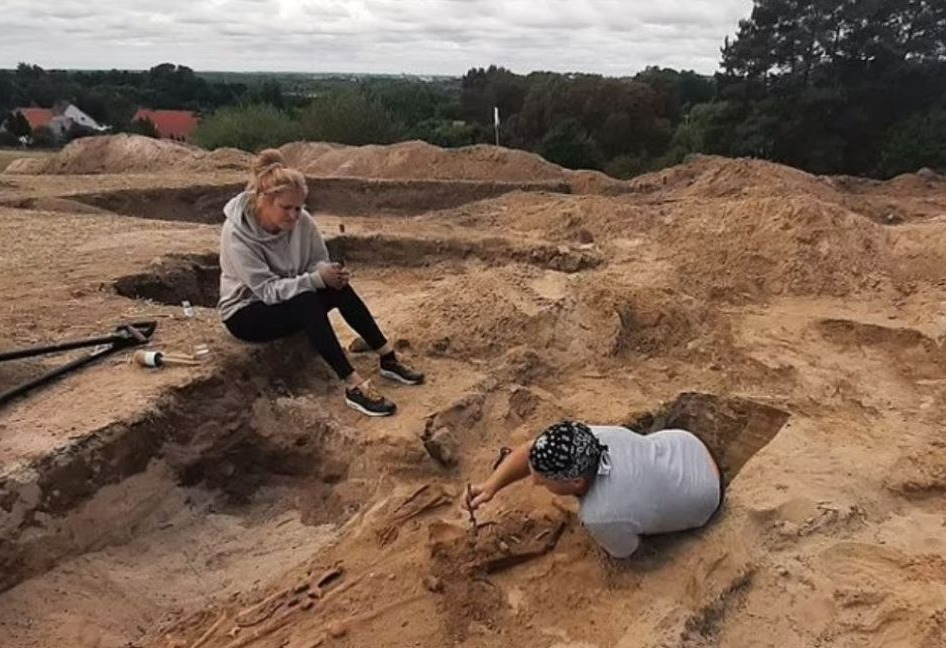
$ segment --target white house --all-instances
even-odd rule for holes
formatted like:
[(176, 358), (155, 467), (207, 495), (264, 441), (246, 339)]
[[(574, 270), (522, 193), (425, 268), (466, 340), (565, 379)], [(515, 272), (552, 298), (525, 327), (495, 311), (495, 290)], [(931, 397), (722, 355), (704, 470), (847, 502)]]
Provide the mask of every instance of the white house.
[(68, 104), (62, 112), (62, 116), (67, 120), (74, 124), (87, 128), (100, 133), (110, 130), (109, 126), (99, 124), (91, 117), (72, 104)]
[(74, 125), (80, 126), (98, 133), (103, 133), (110, 130), (110, 126), (100, 124), (71, 103), (58, 102), (52, 109), (36, 108), (17, 108), (12, 112), (17, 112), (25, 117), (34, 131), (39, 128), (46, 127), (51, 131), (56, 138), (62, 138), (70, 129)]

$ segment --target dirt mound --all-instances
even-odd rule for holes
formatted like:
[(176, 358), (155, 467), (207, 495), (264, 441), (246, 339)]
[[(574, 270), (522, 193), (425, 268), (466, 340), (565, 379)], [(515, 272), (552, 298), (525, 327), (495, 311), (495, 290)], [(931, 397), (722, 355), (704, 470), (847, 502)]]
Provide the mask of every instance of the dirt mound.
[(387, 146), (371, 145), (356, 147), (339, 147), (321, 143), (307, 144), (299, 143), (291, 144), (286, 152), (305, 173), (316, 176), (339, 177), (345, 176), (396, 179), (476, 180), (517, 182), (534, 181), (561, 181), (565, 179), (564, 170), (534, 154), (522, 151), (486, 145), (478, 145), (454, 149), (445, 149), (420, 141), (410, 141)]
[(902, 174), (881, 184), (879, 188), (886, 194), (906, 197), (919, 194), (925, 194), (932, 190), (942, 189), (944, 185), (944, 177), (930, 169), (922, 169), (916, 173)]
[(891, 231), (838, 203), (807, 195), (761, 198), (752, 196), (716, 201), (685, 197), (663, 201), (658, 206), (637, 196), (617, 197), (512, 194), (437, 215), (470, 227), (491, 228), (578, 245), (588, 241), (600, 247), (626, 251), (638, 260), (650, 260), (640, 266), (641, 280), (652, 279), (656, 268), (676, 274), (676, 281), (669, 282), (683, 293), (716, 297), (734, 301), (752, 300), (774, 295), (846, 295), (860, 288), (877, 286), (890, 275), (903, 275), (903, 267), (893, 260)]
[(861, 355), (865, 355), (872, 350), (886, 355), (891, 360), (895, 358), (904, 364), (904, 373), (914, 380), (935, 380), (941, 377), (946, 366), (946, 351), (940, 343), (916, 329), (900, 327), (889, 327), (843, 319), (830, 318), (817, 321), (817, 329), (824, 339), (842, 348), (849, 349)]
[(70, 143), (60, 152), (46, 160), (42, 174), (85, 174), (149, 172), (181, 167), (192, 163), (200, 157), (201, 151), (195, 147), (175, 142), (134, 135), (121, 134), (110, 136), (81, 138)]
[(253, 157), (246, 152), (227, 148), (209, 152), (187, 144), (127, 134), (81, 138), (70, 143), (58, 153), (35, 164), (15, 167), (14, 173), (30, 173), (40, 175), (68, 175), (130, 173), (195, 172), (221, 170), (244, 170), (250, 167)]
[(45, 167), (45, 160), (42, 158), (28, 157), (13, 160), (6, 168), (3, 172), (7, 174), (29, 175), (42, 174)]
[(244, 171), (251, 168), (254, 157), (248, 152), (233, 148), (220, 148), (201, 156), (197, 162), (193, 164), (193, 170), (197, 171), (204, 170), (231, 170)]
[(319, 142), (298, 141), (283, 145), (279, 149), (289, 165), (299, 169), (304, 169), (315, 164), (318, 159), (329, 152), (350, 148), (345, 145), (329, 143)]
[(662, 193), (676, 197), (711, 198), (766, 197), (776, 195), (806, 195), (837, 202), (843, 201), (843, 195), (834, 187), (818, 177), (799, 170), (767, 161), (743, 158), (737, 159), (698, 155), (689, 159), (684, 164), (637, 178), (630, 183), (636, 191), (643, 193)]
[(634, 186), (629, 182), (616, 179), (598, 171), (584, 170), (570, 171), (566, 170), (565, 173), (572, 193), (580, 195), (589, 194), (617, 195), (634, 191)]
[(943, 191), (946, 186), (939, 175), (930, 170), (903, 175), (886, 182), (846, 176), (817, 176), (779, 164), (755, 159), (733, 159), (700, 155), (691, 157), (682, 165), (640, 177), (629, 183), (634, 191), (665, 201), (688, 199), (716, 200), (723, 199), (786, 197), (806, 197), (841, 206), (883, 225), (897, 225), (907, 222), (932, 219), (942, 213), (946, 200)]
[(358, 177), (403, 180), (457, 180), (503, 182), (564, 182), (577, 194), (603, 194), (614, 195), (631, 191), (630, 184), (610, 177), (598, 171), (570, 171), (550, 162), (535, 154), (520, 150), (484, 145), (477, 145), (453, 149), (444, 149), (422, 141), (409, 141), (386, 146), (374, 145), (355, 147), (319, 142), (296, 142), (285, 145), (280, 149), (290, 164), (313, 176), (330, 177)]
[(702, 288), (712, 296), (737, 301), (778, 294), (843, 296), (862, 288), (879, 286), (892, 270), (890, 240), (884, 228), (840, 206), (800, 195), (793, 198), (772, 198), (749, 200), (717, 206), (678, 205), (669, 219), (669, 226), (659, 231), (658, 240), (682, 260), (679, 266), (681, 284)]
[(525, 345), (537, 350), (562, 352), (565, 357), (576, 357), (590, 352), (599, 355), (611, 355), (620, 324), (616, 310), (590, 308), (578, 286), (595, 279), (559, 275), (550, 278), (534, 267), (513, 265), (500, 268), (481, 269), (446, 278), (438, 290), (428, 295), (422, 306), (412, 315), (408, 326), (426, 340), (426, 350), (432, 354), (460, 358), (501, 355), (510, 349)]
[(585, 245), (616, 237), (628, 237), (639, 234), (659, 224), (659, 213), (650, 206), (645, 206), (626, 200), (594, 195), (575, 196), (513, 192), (494, 199), (482, 201), (432, 215), (431, 218), (448, 220), (467, 227), (494, 228), (509, 232), (566, 243)]

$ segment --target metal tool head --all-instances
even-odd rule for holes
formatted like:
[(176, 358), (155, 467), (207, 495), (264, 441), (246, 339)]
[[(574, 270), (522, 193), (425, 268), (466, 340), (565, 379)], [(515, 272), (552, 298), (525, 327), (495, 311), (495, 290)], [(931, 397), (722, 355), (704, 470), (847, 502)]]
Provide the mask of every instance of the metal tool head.
[(117, 326), (115, 330), (122, 336), (121, 346), (146, 344), (153, 335), (157, 326), (157, 321), (140, 321)]

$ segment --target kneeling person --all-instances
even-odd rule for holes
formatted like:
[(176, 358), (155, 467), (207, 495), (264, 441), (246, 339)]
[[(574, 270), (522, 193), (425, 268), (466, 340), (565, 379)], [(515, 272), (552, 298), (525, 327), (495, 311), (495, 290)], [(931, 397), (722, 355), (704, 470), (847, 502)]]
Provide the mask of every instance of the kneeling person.
[(722, 504), (724, 488), (720, 470), (706, 446), (692, 433), (682, 430), (665, 430), (644, 436), (622, 427), (589, 425), (567, 421), (549, 427), (536, 438), (512, 451), (485, 482), (471, 487), (466, 506), (472, 510), (491, 500), (496, 492), (532, 474), (534, 483), (558, 495), (574, 495), (580, 500), (580, 520), (594, 538), (610, 555), (620, 558), (630, 556), (638, 548), (640, 536), (688, 530), (705, 525)]

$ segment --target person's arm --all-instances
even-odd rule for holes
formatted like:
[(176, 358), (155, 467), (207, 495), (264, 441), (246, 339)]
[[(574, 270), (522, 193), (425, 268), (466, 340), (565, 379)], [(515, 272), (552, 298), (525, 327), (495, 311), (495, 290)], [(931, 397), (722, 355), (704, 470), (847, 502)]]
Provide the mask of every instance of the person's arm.
[(313, 277), (316, 284), (316, 288), (321, 289), (326, 287), (340, 289), (348, 285), (351, 277), (350, 270), (341, 263), (332, 262), (325, 242), (314, 220), (308, 212), (303, 211), (302, 217), (305, 221), (299, 225), (308, 228), (309, 244), (309, 256), (307, 260), (307, 269)]
[(584, 524), (587, 530), (601, 547), (611, 556), (618, 559), (630, 557), (638, 549), (640, 542), (640, 537), (636, 526), (630, 523), (618, 521), (610, 522)]
[(272, 271), (264, 258), (257, 254), (237, 237), (230, 234), (224, 241), (223, 254), (227, 256), (228, 265), (240, 282), (249, 288), (264, 304), (273, 305), (290, 299), (303, 292), (324, 287), (324, 282), (317, 271), (303, 274), (289, 278), (281, 277)]
[(533, 441), (530, 440), (516, 448), (505, 457), (485, 482), (471, 486), (465, 504), (468, 509), (473, 510), (492, 499), (495, 494), (509, 485), (528, 477), (530, 473), (529, 464), (529, 454)]

